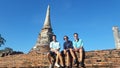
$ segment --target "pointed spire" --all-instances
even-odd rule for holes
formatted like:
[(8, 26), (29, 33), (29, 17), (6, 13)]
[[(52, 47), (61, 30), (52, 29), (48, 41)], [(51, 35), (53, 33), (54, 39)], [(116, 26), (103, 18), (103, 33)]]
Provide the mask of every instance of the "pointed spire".
[(47, 10), (46, 14), (46, 18), (45, 19), (43, 28), (51, 28), (51, 24), (50, 17), (50, 8), (49, 4)]

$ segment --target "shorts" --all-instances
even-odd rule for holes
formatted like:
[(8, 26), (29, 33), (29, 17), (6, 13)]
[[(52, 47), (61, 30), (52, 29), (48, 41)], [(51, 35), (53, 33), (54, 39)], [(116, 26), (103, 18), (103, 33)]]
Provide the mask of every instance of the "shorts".
[(55, 52), (51, 51), (49, 51), (49, 52), (52, 58), (53, 57), (55, 59), (57, 54)]
[[(64, 50), (60, 52), (63, 57), (65, 57)], [(70, 50), (66, 50), (66, 53), (67, 51), (70, 55)]]

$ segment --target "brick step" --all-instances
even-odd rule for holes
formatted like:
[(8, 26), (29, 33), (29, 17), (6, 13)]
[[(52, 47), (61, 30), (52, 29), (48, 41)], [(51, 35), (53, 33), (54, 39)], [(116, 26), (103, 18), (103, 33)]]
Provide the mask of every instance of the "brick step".
[[(35, 68), (43, 66), (44, 67), (48, 67), (49, 64), (48, 61), (46, 54), (39, 53), (35, 53), (36, 52), (32, 53), (26, 54), (15, 55), (11, 55), (4, 57), (0, 57), (0, 67), (7, 67), (5, 66), (10, 67), (31, 67)], [(120, 67), (120, 56), (119, 52), (120, 54), (120, 49), (118, 50), (110, 50), (94, 51), (86, 52), (85, 62), (85, 66), (88, 68), (89, 67), (93, 67), (91, 68), (98, 67), (96, 68), (101, 67), (106, 67), (110, 68), (108, 67), (113, 66)]]

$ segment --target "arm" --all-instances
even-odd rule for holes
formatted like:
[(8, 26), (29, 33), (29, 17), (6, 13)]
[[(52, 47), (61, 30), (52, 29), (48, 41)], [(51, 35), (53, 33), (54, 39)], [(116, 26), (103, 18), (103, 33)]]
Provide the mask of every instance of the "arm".
[(50, 46), (50, 50), (54, 52), (55, 52), (54, 48), (53, 47), (53, 43), (51, 41)]
[(60, 49), (60, 43), (58, 41), (57, 48), (56, 47), (55, 51), (59, 51)]
[(78, 52), (79, 48), (77, 48), (77, 44), (74, 40), (73, 43), (73, 47), (76, 52), (77, 50)]
[(82, 48), (84, 44), (83, 45), (83, 40), (80, 40), (80, 46), (79, 44), (80, 48)]
[(78, 44), (77, 47), (79, 47), (75, 49), (77, 50), (84, 48), (83, 47), (83, 40), (81, 38), (77, 44)]
[(61, 49), (59, 48), (57, 49), (55, 49), (55, 51), (59, 51)]
[(73, 44), (72, 42), (73, 45), (73, 48), (76, 49), (76, 44), (73, 40)]
[(65, 43), (64, 41), (63, 48), (64, 49), (66, 49)]
[(70, 40), (70, 48), (74, 48), (73, 45), (73, 44)]

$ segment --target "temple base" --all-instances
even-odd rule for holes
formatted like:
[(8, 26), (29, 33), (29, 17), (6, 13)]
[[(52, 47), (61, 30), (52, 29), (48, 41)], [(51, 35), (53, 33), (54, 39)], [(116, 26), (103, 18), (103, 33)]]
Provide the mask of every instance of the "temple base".
[(45, 53), (49, 52), (50, 49), (48, 45), (42, 45), (38, 46), (34, 47), (36, 48), (32, 48), (32, 50), (28, 53), (34, 52), (41, 53)]

